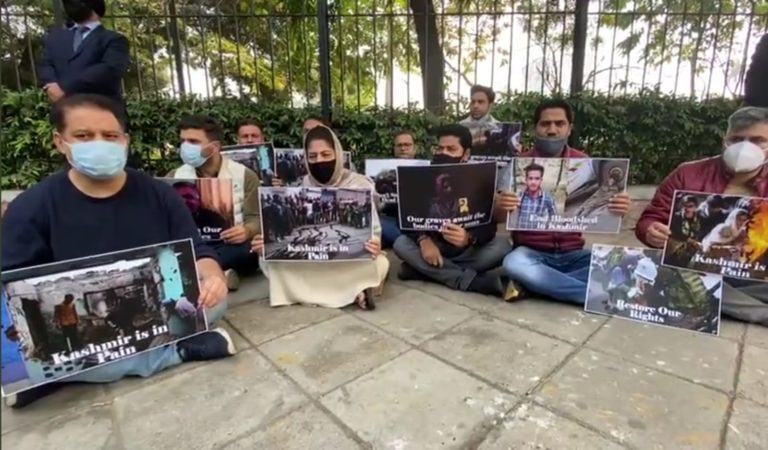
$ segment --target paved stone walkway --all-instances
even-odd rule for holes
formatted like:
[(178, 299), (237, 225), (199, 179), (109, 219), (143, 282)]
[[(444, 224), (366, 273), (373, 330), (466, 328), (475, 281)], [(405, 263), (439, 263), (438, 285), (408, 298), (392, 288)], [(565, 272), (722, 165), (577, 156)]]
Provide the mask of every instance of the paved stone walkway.
[[(226, 323), (240, 350), (238, 356), (218, 362), (186, 364), (149, 379), (132, 379), (109, 385), (72, 385), (20, 411), (2, 408), (2, 447), (15, 450), (166, 449), (417, 449), (718, 449), (768, 449), (768, 329), (726, 321), (718, 338), (585, 314), (579, 308), (535, 299), (509, 304), (478, 295), (460, 293), (422, 282), (399, 283), (393, 275), (375, 312), (299, 307), (269, 308), (265, 280), (251, 279), (233, 297)], [(637, 243), (626, 233), (612, 239), (631, 245)]]

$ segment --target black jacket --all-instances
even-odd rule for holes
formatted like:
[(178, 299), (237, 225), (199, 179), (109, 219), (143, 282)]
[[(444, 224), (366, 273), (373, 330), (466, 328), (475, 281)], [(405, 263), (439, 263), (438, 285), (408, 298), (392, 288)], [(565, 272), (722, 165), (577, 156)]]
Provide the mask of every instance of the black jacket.
[(768, 108), (768, 34), (765, 34), (760, 40), (752, 57), (751, 63), (745, 79), (745, 104), (748, 106), (754, 106)]

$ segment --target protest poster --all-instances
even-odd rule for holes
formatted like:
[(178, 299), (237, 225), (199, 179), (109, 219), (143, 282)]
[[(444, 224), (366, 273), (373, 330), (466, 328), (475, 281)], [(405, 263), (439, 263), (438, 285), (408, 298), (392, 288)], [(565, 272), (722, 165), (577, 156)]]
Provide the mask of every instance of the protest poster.
[(467, 228), (488, 224), (493, 218), (493, 207), (496, 179), (496, 162), (466, 163), (408, 167), (397, 167), (399, 222), (401, 230), (439, 231), (445, 222), (455, 223)]
[(221, 154), (244, 165), (256, 173), (260, 178), (262, 186), (271, 186), (275, 173), (276, 162), (274, 145), (271, 143), (264, 143), (260, 144), (251, 144), (223, 146)]
[(365, 175), (371, 178), (375, 184), (375, 190), (380, 196), (380, 200), (383, 205), (395, 205), (397, 202), (397, 167), (404, 166), (426, 166), (430, 165), (430, 161), (417, 159), (367, 159), (365, 162)]
[(204, 241), (211, 242), (221, 241), (220, 233), (225, 230), (235, 225), (234, 198), (232, 180), (224, 178), (205, 178), (193, 179), (159, 178), (163, 181), (172, 186), (181, 197), (192, 214), (201, 236)]
[(295, 187), (301, 184), (303, 177), (307, 175), (307, 169), (305, 161), (305, 153), (303, 149), (275, 148), (276, 166), (276, 173), (278, 178), (283, 182), (285, 187)]
[(510, 183), (510, 190), (516, 193), (520, 200), (520, 207), (507, 215), (507, 230), (521, 230), (559, 232), (620, 233), (622, 218), (609, 212), (608, 205), (611, 198), (618, 193), (625, 191), (628, 177), (629, 159), (579, 158), (540, 158), (523, 157), (513, 159), (508, 168)]
[(350, 151), (343, 151), (343, 167), (348, 170), (352, 170), (350, 171), (356, 172), (356, 169), (354, 164), (352, 161), (352, 155)]
[(687, 191), (675, 191), (669, 224), (670, 237), (665, 245), (663, 263), (668, 266), (683, 268), (715, 274), (731, 278), (768, 282), (768, 198), (762, 198), (731, 195), (721, 195)]
[(262, 225), (262, 233), (265, 245), (264, 259), (268, 261), (341, 261), (371, 258), (364, 248), (365, 243), (372, 238), (372, 191), (363, 189), (321, 188), (313, 187), (260, 188), (260, 202)]
[(567, 162), (566, 198), (563, 217), (553, 225), (547, 224), (556, 230), (565, 226), (567, 231), (575, 230), (588, 233), (617, 233), (621, 232), (622, 217), (609, 212), (608, 207), (610, 199), (615, 195), (626, 191), (630, 159), (594, 158), (569, 158)]
[(2, 395), (7, 396), (68, 377), (166, 345), (206, 330), (207, 324), (204, 308), (198, 308), (199, 286), (192, 240), (188, 239), (10, 271), (2, 272)]
[(494, 123), (482, 122), (470, 122), (462, 124), (471, 130), (473, 137), (473, 142), (470, 159), (474, 161), (494, 161), (506, 163), (510, 161), (513, 157), (517, 156), (521, 149), (522, 129), (522, 123), (508, 123), (498, 122)]
[(719, 335), (722, 292), (722, 276), (669, 267), (661, 265), (662, 250), (593, 244), (592, 255), (585, 307), (586, 312), (612, 316), (652, 324), (684, 329), (712, 335)]
[(516, 193), (520, 201), (520, 207), (508, 214), (506, 228), (510, 230), (528, 230), (551, 231), (548, 225), (557, 223), (556, 219), (562, 216), (565, 208), (565, 201), (567, 193), (567, 160), (562, 158), (544, 158), (523, 157), (514, 159), (508, 164), (510, 191)]

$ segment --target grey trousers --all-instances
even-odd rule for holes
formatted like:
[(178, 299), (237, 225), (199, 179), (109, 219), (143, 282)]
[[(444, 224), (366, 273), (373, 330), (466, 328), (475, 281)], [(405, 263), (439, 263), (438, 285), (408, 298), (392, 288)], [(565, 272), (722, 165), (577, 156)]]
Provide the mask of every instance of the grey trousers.
[(768, 326), (768, 283), (758, 282), (748, 282), (737, 280), (726, 280), (723, 284), (723, 289), (722, 314), (741, 321)]
[(449, 244), (438, 242), (438, 246), (443, 254), (443, 267), (437, 267), (431, 266), (423, 260), (419, 245), (408, 236), (402, 235), (394, 242), (393, 249), (399, 258), (426, 277), (434, 281), (456, 290), (466, 291), (477, 274), (492, 270), (500, 266), (503, 258), (513, 249), (507, 237), (498, 237), (482, 246), (472, 246), (463, 251), (457, 249)]

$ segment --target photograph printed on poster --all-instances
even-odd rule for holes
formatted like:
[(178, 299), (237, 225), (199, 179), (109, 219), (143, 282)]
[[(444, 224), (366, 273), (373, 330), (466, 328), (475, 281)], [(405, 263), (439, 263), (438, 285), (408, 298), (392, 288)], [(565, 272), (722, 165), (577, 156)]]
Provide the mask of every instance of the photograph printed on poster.
[(224, 178), (205, 178), (193, 179), (159, 178), (170, 185), (181, 197), (192, 214), (202, 239), (207, 242), (214, 242), (221, 241), (220, 233), (235, 225), (234, 212), (234, 204), (232, 180)]
[(372, 191), (360, 189), (301, 187), (260, 188), (260, 201), (265, 260), (270, 261), (338, 261), (364, 259), (369, 259), (370, 255), (364, 248), (365, 243), (372, 238)]
[(343, 151), (343, 166), (344, 168), (349, 170), (356, 171), (356, 170), (353, 163), (352, 162), (352, 155), (350, 151)]
[(614, 316), (641, 322), (689, 330), (714, 335), (719, 334), (722, 291), (722, 276), (669, 267), (661, 265), (662, 250), (594, 244), (593, 248), (585, 308), (585, 312)]
[(610, 199), (615, 195), (626, 191), (630, 159), (594, 158), (569, 158), (567, 162), (567, 191), (563, 217), (555, 225), (568, 226), (567, 231), (578, 231), (588, 233), (617, 233), (621, 232), (622, 217), (611, 213), (608, 209)]
[(285, 187), (295, 187), (301, 185), (303, 177), (307, 175), (307, 169), (305, 161), (305, 153), (303, 149), (297, 149), (279, 148), (275, 149), (276, 161), (276, 173), (278, 178), (283, 182)]
[(2, 272), (2, 389), (5, 396), (51, 382), (173, 342), (207, 330), (205, 311), (197, 305), (200, 292), (192, 240), (183, 240), (62, 262)]
[(380, 196), (380, 202), (384, 205), (397, 205), (397, 167), (406, 166), (430, 166), (430, 160), (412, 159), (367, 159), (365, 162), (365, 175), (371, 178), (375, 184), (375, 190)]
[(567, 160), (562, 158), (546, 158), (520, 157), (512, 160), (507, 167), (509, 182), (509, 190), (517, 195), (520, 201), (519, 207), (507, 215), (506, 230), (558, 231), (551, 228), (564, 213), (567, 190)]
[(669, 223), (670, 237), (665, 245), (663, 262), (665, 265), (716, 274), (732, 278), (768, 282), (768, 198), (763, 198), (712, 194), (676, 190)]
[(221, 153), (225, 156), (244, 165), (255, 172), (260, 178), (262, 186), (272, 186), (272, 180), (275, 176), (276, 166), (275, 159), (275, 150), (272, 143), (265, 143), (261, 144), (251, 144), (224, 146)]
[(497, 163), (493, 162), (466, 163), (408, 167), (401, 166), (397, 168), (399, 220), (400, 230), (439, 231), (446, 222), (454, 223), (469, 228), (487, 224), (493, 219), (493, 205), (496, 182)]
[(476, 161), (493, 161), (508, 162), (520, 153), (522, 146), (521, 142), (522, 136), (522, 123), (505, 123), (500, 122), (493, 124), (488, 124), (480, 125), (478, 129), (474, 130), (468, 126), (474, 137), (479, 134), (478, 140), (473, 140), (473, 144), (471, 150), (471, 160)]

